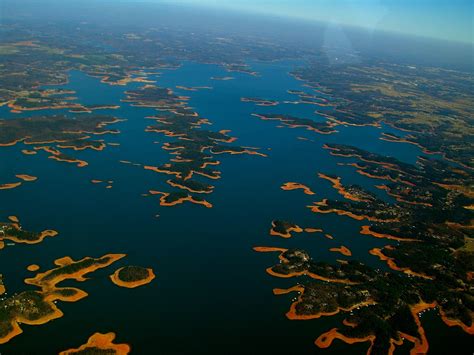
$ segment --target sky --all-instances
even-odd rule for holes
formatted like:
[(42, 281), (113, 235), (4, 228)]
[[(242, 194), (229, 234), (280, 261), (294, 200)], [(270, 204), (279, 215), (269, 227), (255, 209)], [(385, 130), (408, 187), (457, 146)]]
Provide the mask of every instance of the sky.
[(381, 30), (461, 42), (474, 43), (474, 0), (144, 0), (154, 2), (177, 3), (207, 6), (272, 15), (297, 18), (312, 21), (321, 21), (367, 28), (371, 30)]

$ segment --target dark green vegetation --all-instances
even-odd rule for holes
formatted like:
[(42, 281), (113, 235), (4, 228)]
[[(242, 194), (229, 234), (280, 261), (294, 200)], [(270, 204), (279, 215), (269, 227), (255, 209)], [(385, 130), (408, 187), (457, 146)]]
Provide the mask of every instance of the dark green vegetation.
[(106, 267), (125, 255), (117, 255), (111, 254), (98, 258), (85, 258), (76, 262), (69, 258), (65, 258), (56, 260), (57, 267), (43, 273), (38, 273), (35, 277), (25, 280), (25, 283), (39, 287), (41, 291), (24, 291), (8, 297), (0, 301), (0, 343), (8, 342), (11, 338), (21, 333), (21, 329), (19, 324), (24, 323), (32, 325), (39, 325), (62, 316), (62, 313), (54, 303), (59, 300), (70, 302), (77, 301), (87, 296), (87, 293), (79, 289), (70, 287), (57, 287), (57, 284), (65, 280), (82, 280), (85, 275), (98, 269)]
[(473, 307), (472, 296), (457, 290), (450, 290), (441, 282), (433, 282), (422, 278), (412, 277), (407, 277), (394, 273), (375, 270), (356, 261), (333, 265), (312, 260), (307, 253), (301, 250), (290, 250), (283, 253), (281, 258), (285, 261), (272, 267), (272, 271), (279, 274), (288, 275), (306, 272), (313, 278), (323, 277), (326, 281), (306, 281), (300, 285), (302, 293), (298, 301), (293, 304), (292, 311), (287, 315), (291, 318), (309, 319), (336, 313), (340, 310), (351, 310), (351, 314), (346, 314), (346, 321), (353, 326), (347, 326), (339, 329), (339, 333), (351, 338), (364, 338), (368, 336), (376, 336), (371, 348), (372, 354), (384, 354), (389, 352), (391, 340), (399, 341), (401, 336), (408, 335), (421, 340), (424, 335), (418, 327), (417, 320), (410, 309), (421, 303), (430, 303), (437, 302), (450, 318), (454, 316), (469, 325), (472, 321), (469, 307)]
[(40, 233), (28, 231), (22, 229), (16, 224), (7, 223), (9, 224), (0, 224), (0, 239), (13, 239), (21, 241), (33, 242), (37, 241), (41, 241)]
[[(381, 272), (355, 261), (333, 265), (314, 261), (300, 249), (283, 252), (280, 263), (271, 269), (277, 275), (294, 276), (304, 274), (314, 279), (302, 282), (303, 295), (294, 306), (295, 317), (309, 317), (332, 313), (364, 304), (347, 315), (350, 324), (339, 332), (351, 338), (375, 337), (371, 351), (375, 353), (390, 352), (391, 339), (400, 340), (406, 334), (423, 342), (423, 335), (412, 308), (422, 301), (439, 306), (447, 325), (458, 324), (471, 333), (473, 320), (472, 170), (425, 158), (413, 165), (344, 145), (327, 145), (334, 154), (352, 159), (360, 174), (384, 182), (380, 186), (390, 197), (381, 199), (355, 185), (344, 186), (343, 191), (366, 201), (327, 200), (312, 207), (315, 212), (337, 213), (372, 222), (364, 234), (400, 240), (399, 244), (371, 251), (391, 267), (393, 272)], [(171, 33), (157, 21), (153, 27), (94, 25), (92, 21), (59, 25), (52, 23), (12, 23), (5, 21), (1, 27), (3, 42), (0, 47), (0, 105), (7, 105), (13, 111), (64, 109), (75, 115), (61, 116), (44, 116), (0, 122), (0, 144), (10, 145), (20, 141), (37, 145), (58, 160), (82, 163), (58, 149), (103, 149), (106, 143), (85, 137), (106, 133), (105, 124), (114, 122), (112, 117), (91, 115), (90, 111), (106, 106), (83, 106), (73, 97), (74, 92), (40, 89), (45, 84), (62, 84), (68, 81), (68, 70), (79, 70), (109, 85), (124, 85), (130, 82), (150, 83), (150, 74), (165, 69), (177, 68), (183, 59), (222, 65), (227, 71), (258, 75), (244, 61), (307, 57), (307, 50), (294, 50), (256, 37), (231, 35), (222, 38), (215, 32), (205, 33), (182, 30)], [(410, 132), (405, 136), (385, 133), (384, 140), (414, 143), (430, 151), (440, 151), (449, 159), (473, 168), (472, 152), (473, 77), (464, 73), (430, 68), (419, 68), (376, 62), (334, 65), (318, 60), (313, 64), (297, 71), (295, 75), (320, 92), (289, 91), (300, 99), (292, 103), (329, 107), (321, 114), (328, 121), (322, 122), (281, 114), (261, 114), (258, 118), (277, 121), (288, 128), (301, 128), (324, 134), (335, 133), (338, 125), (380, 125), (384, 122)], [(125, 100), (138, 107), (151, 107), (158, 111), (147, 131), (165, 135), (170, 140), (162, 146), (171, 153), (169, 162), (149, 169), (172, 176), (168, 183), (177, 190), (162, 194), (161, 201), (164, 205), (174, 205), (186, 201), (210, 206), (196, 194), (211, 193), (214, 187), (200, 179), (220, 179), (216, 154), (260, 154), (256, 150), (232, 145), (233, 140), (226, 131), (217, 132), (203, 128), (209, 123), (188, 106), (187, 98), (175, 95), (170, 89), (147, 85), (140, 89), (129, 91)], [(112, 257), (74, 261), (62, 260), (55, 269), (27, 282), (41, 287), (42, 291), (26, 291), (5, 300), (0, 326), (3, 338), (10, 334), (15, 320), (25, 323), (60, 316), (49, 301), (76, 299), (85, 296), (76, 288), (55, 288), (55, 281), (77, 277), (84, 269), (107, 266)], [(274, 231), (284, 234), (297, 225), (284, 221), (275, 221)], [(23, 240), (37, 240), (37, 234), (17, 230), (8, 232)], [(273, 105), (277, 101), (246, 98), (258, 104)], [(130, 278), (138, 277), (139, 272), (131, 272)]]
[(0, 302), (0, 339), (3, 339), (9, 336), (14, 330), (14, 326), (11, 320), (20, 319), (31, 322), (38, 321), (55, 313), (54, 310), (50, 302), (46, 302), (44, 299), (44, 295), (37, 291), (25, 291), (21, 293), (10, 297)]
[[(396, 159), (368, 152), (352, 146), (328, 143), (325, 147), (334, 155), (350, 159), (359, 173), (374, 179), (387, 181), (387, 185), (377, 186), (387, 192), (396, 201), (386, 202), (374, 197), (363, 202), (350, 200), (323, 200), (310, 207), (315, 213), (336, 213), (360, 220), (370, 220), (372, 224), (363, 228), (362, 234), (383, 238), (399, 240), (397, 244), (371, 250), (372, 254), (387, 262), (390, 272), (375, 270), (356, 261), (343, 262), (335, 265), (313, 261), (304, 250), (290, 250), (282, 253), (280, 257), (281, 262), (271, 268), (271, 275), (298, 276), (304, 274), (319, 281), (306, 281), (297, 288), (303, 293), (289, 313), (289, 317), (308, 319), (330, 314), (340, 310), (351, 310), (351, 314), (346, 316), (346, 327), (338, 329), (338, 333), (349, 338), (372, 339), (371, 354), (386, 354), (394, 344), (399, 344), (402, 336), (415, 343), (415, 351), (425, 352), (428, 344), (416, 314), (421, 309), (438, 307), (445, 323), (451, 326), (457, 325), (472, 334), (474, 325), (474, 296), (473, 289), (474, 251), (472, 247), (473, 192), (469, 187), (474, 184), (471, 170), (440, 161), (421, 157), (415, 165), (400, 162)], [(323, 346), (329, 334), (318, 340), (317, 344)], [(340, 185), (338, 190), (349, 191), (347, 187)], [(362, 302), (368, 304), (362, 308), (357, 305)]]
[(234, 64), (226, 64), (228, 63), (224, 64), (224, 68), (229, 72), (238, 72), (247, 74), (255, 76), (259, 74), (258, 73), (252, 70), (250, 66), (244, 63)]
[(36, 244), (42, 242), (45, 237), (49, 237), (56, 236), (58, 233), (52, 230), (48, 230), (41, 232), (35, 232), (24, 230), (19, 223), (0, 223), (0, 249), (4, 248), (4, 241), (9, 240), (18, 243)]
[(192, 199), (193, 202), (200, 204), (207, 204), (207, 202), (202, 198), (198, 196), (194, 196), (189, 193), (185, 191), (173, 191), (168, 194), (162, 198), (162, 205), (165, 206), (171, 206), (182, 203), (184, 201), (188, 201), (186, 200)]
[(293, 117), (288, 115), (280, 114), (254, 114), (252, 115), (264, 120), (280, 121), (284, 125), (290, 128), (302, 128), (322, 134), (330, 134), (338, 132), (332, 128), (336, 126), (330, 122), (320, 122), (309, 119)]
[(62, 116), (37, 116), (28, 118), (16, 119), (12, 119), (0, 121), (0, 145), (9, 145), (19, 141), (23, 141), (27, 144), (37, 145), (47, 143), (67, 143), (73, 145), (76, 143), (85, 144), (84, 140), (91, 134), (103, 134), (107, 132), (106, 125), (116, 122), (116, 118), (108, 116), (95, 116), (80, 116), (73, 119)]
[[(2, 24), (2, 32), (0, 78), (2, 85), (0, 89), (0, 103), (13, 103), (17, 100), (24, 104), (34, 107), (44, 104), (61, 107), (61, 101), (69, 102), (59, 93), (52, 92), (45, 95), (38, 87), (47, 84), (61, 84), (67, 82), (67, 70), (79, 70), (100, 79), (105, 83), (113, 85), (123, 85), (131, 81), (146, 81), (147, 74), (165, 68), (177, 68), (179, 61), (188, 60), (222, 65), (228, 72), (237, 72), (253, 75), (257, 74), (244, 62), (249, 59), (260, 60), (271, 60), (289, 58), (307, 54), (307, 50), (285, 47), (262, 38), (228, 33), (217, 41), (216, 34), (193, 29), (192, 35), (186, 30), (170, 31), (166, 25), (153, 20), (153, 26), (118, 26), (114, 23), (104, 23), (96, 24), (92, 21), (78, 24), (74, 31), (70, 31), (69, 24), (58, 23), (54, 26), (46, 26), (40, 22), (34, 22), (19, 18), (15, 21), (5, 20)], [(10, 10), (12, 15), (18, 11), (18, 6), (4, 9), (6, 14)]]
[(168, 137), (178, 139), (171, 142), (164, 143), (163, 149), (168, 150), (173, 157), (169, 162), (158, 167), (146, 166), (146, 169), (169, 175), (174, 175), (174, 179), (168, 184), (176, 188), (186, 190), (186, 193), (173, 191), (168, 195), (164, 197), (164, 205), (173, 205), (181, 200), (192, 200), (203, 202), (202, 198), (188, 193), (208, 193), (212, 191), (211, 186), (196, 180), (191, 180), (196, 174), (209, 179), (220, 179), (220, 171), (208, 167), (221, 164), (214, 158), (215, 154), (261, 154), (253, 149), (230, 145), (235, 139), (227, 135), (227, 130), (218, 132), (202, 129), (202, 125), (209, 124), (208, 120), (201, 117), (187, 106), (187, 98), (175, 95), (172, 90), (149, 85), (147, 85), (137, 90), (127, 91), (127, 97), (124, 101), (129, 102), (138, 107), (151, 107), (157, 109), (160, 113), (156, 116), (148, 118), (155, 120), (155, 124), (148, 126), (146, 131), (160, 133)]
[(149, 273), (148, 269), (145, 268), (140, 266), (126, 266), (121, 269), (118, 274), (118, 278), (122, 281), (127, 282), (132, 282), (141, 281), (146, 279), (149, 277)]
[(106, 145), (102, 140), (95, 140), (91, 139), (90, 135), (101, 135), (109, 133), (120, 133), (116, 130), (110, 130), (106, 128), (107, 125), (115, 123), (119, 121), (117, 118), (109, 116), (89, 115), (70, 118), (63, 115), (53, 115), (49, 116), (36, 116), (18, 119), (0, 120), (0, 147), (5, 146), (14, 145), (20, 142), (29, 145), (35, 145), (35, 150), (43, 150), (50, 154), (50, 158), (61, 161), (76, 163), (81, 167), (87, 165), (87, 162), (82, 161), (63, 153), (60, 149), (85, 150), (83, 149), (103, 150)]
[(304, 91), (294, 90), (288, 90), (287, 92), (290, 94), (295, 95), (299, 97), (299, 100), (298, 100), (294, 102), (290, 102), (288, 103), (303, 104), (311, 104), (319, 106), (328, 106), (329, 101), (325, 98)]
[(244, 97), (240, 99), (243, 102), (247, 102), (254, 103), (258, 106), (274, 106), (278, 105), (279, 102), (277, 101), (265, 99), (250, 97)]
[(212, 193), (214, 186), (194, 180), (187, 180), (171, 179), (167, 181), (167, 183), (172, 186), (181, 188), (188, 191), (196, 193)]
[(327, 117), (337, 123), (356, 125), (377, 125), (384, 122), (400, 129), (409, 131), (408, 135), (402, 138), (391, 134), (386, 138), (395, 141), (405, 141), (416, 144), (431, 152), (441, 152), (449, 159), (474, 168), (472, 153), (474, 146), (473, 118), (474, 114), (474, 95), (472, 89), (474, 85), (474, 76), (471, 74), (438, 68), (406, 66), (379, 62), (373, 62), (358, 64), (344, 63), (340, 65), (334, 65), (321, 61), (295, 71), (294, 75), (315, 89), (328, 95), (334, 108), (327, 112)]
[(291, 236), (291, 232), (294, 231), (301, 231), (301, 228), (295, 224), (287, 221), (278, 220), (274, 220), (273, 222), (272, 220), (272, 225), (271, 234), (283, 236)]
[(85, 258), (79, 261), (65, 264), (57, 268), (53, 269), (48, 272), (44, 273), (41, 277), (35, 279), (32, 283), (37, 285), (41, 285), (45, 283), (53, 281), (63, 276), (73, 275), (84, 270), (101, 268), (110, 265), (114, 261), (114, 257), (107, 255), (101, 258)]

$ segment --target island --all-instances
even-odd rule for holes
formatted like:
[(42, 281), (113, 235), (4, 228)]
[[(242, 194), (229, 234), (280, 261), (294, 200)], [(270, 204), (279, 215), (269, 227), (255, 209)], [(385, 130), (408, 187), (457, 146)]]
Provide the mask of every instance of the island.
[(4, 241), (7, 240), (17, 243), (22, 244), (34, 244), (41, 243), (45, 238), (50, 237), (54, 237), (58, 235), (58, 232), (54, 230), (45, 230), (39, 233), (35, 232), (28, 231), (23, 229), (19, 222), (18, 218), (14, 216), (10, 216), (9, 218), (11, 222), (0, 222), (0, 249), (3, 249), (5, 245)]
[(125, 355), (129, 354), (132, 348), (127, 344), (115, 344), (114, 341), (116, 337), (115, 333), (109, 332), (111, 333), (94, 333), (88, 340), (86, 344), (82, 345), (76, 349), (71, 349), (60, 352), (60, 355), (87, 354), (104, 354)]
[(170, 193), (162, 192), (154, 190), (150, 190), (149, 193), (151, 195), (161, 195), (160, 201), (160, 205), (168, 207), (177, 205), (181, 204), (185, 202), (190, 202), (194, 204), (201, 205), (208, 208), (212, 208), (214, 206), (205, 200), (197, 196), (194, 196), (182, 191), (172, 192)]
[(352, 256), (352, 253), (350, 249), (344, 246), (339, 246), (341, 247), (336, 247), (328, 249), (332, 252), (338, 252), (345, 256)]
[(90, 273), (110, 265), (125, 256), (124, 254), (108, 254), (98, 258), (92, 258), (88, 257), (75, 261), (68, 257), (57, 259), (55, 262), (56, 267), (50, 270), (35, 275), (34, 277), (25, 279), (25, 283), (39, 288), (39, 290), (29, 290), (18, 293), (0, 300), (0, 307), (2, 308), (4, 316), (0, 318), (0, 344), (6, 343), (16, 336), (23, 332), (20, 324), (35, 325), (40, 325), (63, 316), (62, 312), (57, 305), (57, 301), (70, 302), (75, 302), (80, 300), (87, 296), (86, 292), (80, 289), (72, 287), (59, 287), (58, 284), (67, 280), (86, 281), (85, 276)]
[(257, 107), (258, 106), (276, 106), (280, 103), (278, 101), (265, 99), (250, 97), (244, 97), (240, 99), (242, 100), (240, 101), (250, 103), (255, 103)]
[[(424, 330), (418, 317), (418, 313), (425, 309), (442, 308), (441, 302), (433, 300), (434, 292), (440, 292), (445, 297), (450, 293), (441, 287), (428, 287), (428, 280), (421, 278), (407, 278), (394, 273), (377, 271), (355, 260), (337, 264), (313, 261), (307, 252), (300, 250), (290, 250), (255, 248), (256, 251), (280, 251), (280, 262), (266, 271), (271, 275), (288, 278), (306, 275), (314, 281), (306, 281), (288, 289), (274, 289), (274, 295), (281, 295), (296, 291), (299, 295), (286, 314), (289, 319), (308, 320), (345, 312), (344, 328), (334, 328), (318, 337), (315, 343), (320, 347), (329, 347), (333, 339), (341, 339), (350, 344), (357, 342), (371, 342), (370, 354), (389, 353), (394, 350), (394, 345), (401, 345), (403, 338), (413, 343), (415, 352), (429, 349)], [(447, 325), (453, 324), (445, 312), (442, 316)], [(474, 329), (464, 326), (466, 331), (472, 333)], [(456, 325), (462, 325), (459, 321)]]
[(282, 190), (290, 191), (295, 190), (302, 189), (305, 194), (310, 195), (314, 195), (315, 193), (307, 186), (303, 184), (294, 182), (286, 182), (288, 183), (284, 183), (281, 187)]
[(328, 180), (332, 183), (332, 187), (337, 190), (340, 195), (349, 200), (357, 202), (368, 202), (372, 201), (376, 199), (375, 195), (362, 189), (360, 186), (356, 185), (344, 186), (341, 182), (341, 178), (339, 177), (319, 173), (318, 176), (322, 179)]
[(168, 162), (160, 166), (144, 165), (144, 169), (167, 175), (173, 175), (173, 179), (168, 180), (168, 184), (175, 189), (168, 192), (151, 191), (152, 195), (161, 194), (160, 202), (161, 206), (174, 206), (187, 201), (209, 207), (213, 205), (203, 199), (196, 194), (211, 194), (215, 188), (211, 185), (195, 179), (195, 175), (212, 180), (220, 179), (221, 175), (220, 171), (215, 169), (220, 163), (214, 156), (224, 154), (234, 155), (239, 154), (265, 156), (255, 148), (232, 145), (237, 139), (228, 135), (228, 130), (213, 131), (202, 128), (206, 125), (210, 125), (210, 121), (202, 117), (188, 106), (189, 97), (176, 95), (171, 89), (150, 85), (146, 85), (135, 90), (130, 90), (126, 92), (127, 97), (122, 101), (127, 102), (136, 107), (143, 107), (156, 109), (159, 113), (155, 116), (149, 116), (155, 123), (146, 128), (146, 132), (162, 134), (174, 140), (162, 144), (162, 148), (170, 153), (171, 158)]
[(255, 113), (251, 115), (262, 120), (269, 121), (278, 121), (284, 126), (290, 128), (305, 128), (306, 130), (316, 132), (320, 134), (332, 134), (338, 132), (332, 127), (336, 126), (328, 121), (323, 122), (316, 121), (311, 119), (301, 118), (296, 117), (288, 115), (280, 114), (273, 114)]
[[(361, 235), (392, 241), (393, 244), (371, 249), (370, 254), (386, 265), (388, 270), (375, 269), (356, 260), (339, 260), (335, 263), (314, 260), (304, 249), (268, 248), (254, 248), (260, 252), (279, 252), (278, 263), (266, 269), (269, 275), (280, 278), (298, 278), (298, 284), (288, 289), (275, 289), (274, 294), (279, 295), (298, 292), (297, 301), (293, 302), (287, 314), (288, 319), (308, 320), (343, 312), (345, 317), (341, 327), (333, 328), (317, 337), (315, 344), (322, 348), (329, 347), (335, 338), (350, 344), (360, 342), (370, 342), (369, 354), (390, 354), (405, 341), (413, 343), (411, 353), (427, 353), (429, 344), (418, 314), (426, 309), (437, 309), (442, 320), (447, 326), (456, 326), (470, 334), (474, 334), (474, 311), (470, 297), (473, 279), (472, 275), (474, 255), (472, 232), (473, 211), (472, 174), (469, 168), (442, 160), (420, 157), (416, 164), (405, 163), (394, 158), (366, 151), (353, 146), (338, 144), (327, 144), (323, 147), (339, 159), (351, 159), (350, 165), (358, 173), (376, 181), (385, 181), (381, 190), (387, 192), (388, 198), (383, 200), (360, 186), (354, 185), (345, 186), (337, 176), (319, 173), (319, 177), (329, 181), (342, 199), (325, 199), (313, 203), (309, 208), (316, 213), (333, 214), (366, 222), (360, 229)], [(342, 246), (329, 249), (351, 257), (351, 252), (347, 247)]]
[(288, 221), (287, 221), (276, 220), (272, 221), (272, 226), (269, 233), (273, 236), (278, 236), (284, 238), (291, 238), (292, 236), (291, 232), (299, 233), (304, 232), (302, 228)]
[(17, 178), (26, 182), (30, 182), (35, 181), (38, 179), (37, 177), (25, 174), (19, 174), (15, 176), (17, 177)]
[(35, 264), (31, 264), (27, 266), (27, 270), (31, 272), (35, 272), (39, 270), (40, 269), (39, 265)]
[(151, 268), (146, 268), (139, 266), (125, 266), (115, 271), (114, 274), (110, 275), (112, 282), (118, 286), (128, 288), (134, 288), (145, 285), (151, 282), (155, 278), (155, 274)]
[(221, 81), (225, 81), (234, 80), (235, 78), (231, 76), (217, 76), (219, 77), (215, 76), (217, 77), (211, 77), (211, 80)]
[(296, 70), (291, 74), (296, 78), (305, 82), (307, 86), (331, 101), (331, 108), (323, 112), (325, 116), (336, 125), (351, 125), (358, 126), (371, 125), (380, 127), (382, 122), (394, 127), (404, 134), (386, 133), (382, 138), (389, 141), (419, 145), (428, 153), (438, 152), (451, 161), (457, 162), (466, 167), (474, 168), (474, 160), (472, 156), (472, 142), (468, 139), (474, 133), (470, 119), (474, 111), (471, 104), (474, 99), (473, 90), (468, 90), (474, 83), (474, 76), (459, 71), (423, 66), (402, 65), (381, 60), (364, 60), (356, 65), (349, 61), (339, 66), (334, 66), (323, 58)]
[(258, 74), (257, 72), (252, 70), (250, 66), (250, 65), (240, 62), (242, 63), (223, 63), (223, 66), (227, 72), (236, 72), (246, 74), (253, 76), (257, 76)]
[(319, 96), (314, 94), (299, 90), (286, 90), (289, 94), (298, 96), (299, 99), (296, 101), (285, 101), (285, 103), (290, 104), (308, 104), (323, 107), (330, 106), (329, 101), (327, 98)]
[[(31, 155), (36, 154), (39, 149), (49, 154), (49, 158), (62, 162), (74, 163), (79, 167), (83, 167), (89, 165), (84, 161), (70, 156), (62, 152), (60, 149), (71, 149), (75, 151), (89, 149), (99, 151), (104, 149), (106, 145), (101, 140), (91, 140), (91, 135), (117, 134), (120, 131), (107, 129), (106, 126), (122, 121), (116, 117), (95, 115), (79, 116), (72, 119), (63, 115), (43, 115), (30, 117), (4, 120), (0, 120), (0, 146), (10, 146), (22, 143), (26, 145), (34, 145), (34, 150), (23, 150), (24, 154)], [(17, 176), (26, 181), (33, 181), (29, 176), (23, 175)]]

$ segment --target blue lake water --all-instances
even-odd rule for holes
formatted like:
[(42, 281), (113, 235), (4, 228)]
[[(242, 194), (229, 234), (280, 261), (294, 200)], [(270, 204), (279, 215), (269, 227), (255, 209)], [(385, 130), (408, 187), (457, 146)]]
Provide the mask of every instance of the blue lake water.
[[(123, 102), (124, 91), (142, 86), (136, 82), (125, 86), (109, 86), (80, 72), (71, 72), (69, 83), (61, 87), (75, 90), (82, 104), (120, 104), (120, 110), (98, 110), (127, 120), (109, 127), (119, 129), (122, 134), (105, 136), (106, 142), (117, 142), (120, 146), (109, 146), (102, 152), (91, 151), (73, 152), (73, 156), (86, 160), (90, 166), (80, 169), (71, 164), (52, 161), (43, 151), (32, 157), (20, 152), (27, 147), (21, 144), (0, 149), (0, 175), (2, 183), (14, 181), (14, 174), (30, 174), (40, 178), (36, 182), (23, 184), (20, 188), (1, 191), (0, 214), (4, 220), (9, 214), (18, 216), (26, 230), (56, 229), (61, 234), (38, 245), (17, 245), (1, 250), (0, 267), (9, 294), (28, 289), (22, 279), (32, 275), (25, 267), (35, 262), (44, 270), (52, 267), (55, 259), (68, 255), (75, 259), (112, 253), (126, 253), (127, 257), (110, 267), (91, 274), (87, 283), (70, 282), (90, 293), (87, 298), (75, 303), (60, 303), (65, 316), (42, 326), (23, 326), (24, 333), (0, 348), (1, 353), (50, 354), (83, 344), (93, 332), (117, 332), (119, 342), (130, 343), (135, 354), (238, 354), (271, 353), (275, 354), (364, 353), (369, 344), (348, 346), (340, 342), (323, 352), (314, 346), (313, 341), (321, 333), (339, 324), (343, 316), (307, 321), (288, 321), (285, 316), (294, 295), (274, 296), (271, 289), (289, 287), (298, 283), (297, 279), (277, 279), (266, 274), (265, 269), (277, 262), (277, 253), (254, 253), (253, 246), (301, 247), (307, 249), (316, 260), (335, 261), (341, 255), (330, 252), (329, 248), (344, 245), (351, 249), (353, 257), (380, 269), (386, 266), (368, 253), (369, 249), (386, 245), (391, 242), (359, 235), (360, 223), (349, 218), (311, 213), (306, 206), (324, 198), (341, 198), (328, 182), (317, 178), (318, 172), (341, 176), (343, 182), (360, 184), (387, 200), (392, 200), (374, 186), (381, 182), (357, 174), (352, 166), (337, 165), (351, 160), (332, 156), (322, 147), (324, 143), (345, 143), (413, 163), (421, 152), (416, 146), (379, 140), (382, 132), (399, 132), (389, 127), (338, 127), (339, 134), (323, 135), (301, 129), (279, 128), (277, 122), (260, 120), (250, 114), (260, 112), (282, 113), (319, 120), (323, 118), (314, 112), (318, 106), (283, 104), (273, 107), (261, 107), (239, 101), (243, 97), (258, 97), (293, 102), (297, 97), (286, 93), (288, 89), (310, 91), (288, 74), (295, 62), (273, 63), (252, 63), (259, 76), (231, 73), (235, 80), (217, 81), (210, 78), (230, 75), (219, 66), (187, 63), (177, 70), (164, 70), (156, 79), (158, 85), (173, 88), (177, 86), (212, 86), (213, 89), (193, 92), (174, 89), (177, 93), (190, 97), (189, 105), (213, 123), (212, 130), (230, 129), (240, 145), (259, 147), (269, 157), (220, 155), (222, 179), (211, 182), (217, 189), (207, 198), (215, 207), (208, 209), (195, 205), (183, 205), (173, 208), (159, 207), (158, 198), (141, 196), (151, 189), (166, 191), (168, 177), (131, 165), (121, 164), (118, 160), (157, 166), (169, 161), (169, 154), (158, 144), (170, 140), (160, 134), (143, 132), (151, 122), (146, 117), (157, 113), (151, 109), (133, 107)], [(107, 278), (112, 271), (125, 264), (136, 264), (154, 268), (157, 278), (150, 285), (132, 290), (117, 287)], [(437, 334), (449, 334), (451, 343), (469, 345), (471, 339), (458, 329), (446, 327), (429, 312), (423, 319), (429, 337), (432, 353), (444, 354), (449, 344)], [(288, 240), (269, 236), (268, 232), (272, 219), (285, 219), (304, 227), (322, 228), (336, 238), (330, 241), (319, 234), (300, 234)], [(283, 191), (279, 187), (288, 180), (309, 185), (316, 195), (308, 196), (299, 191)], [(60, 110), (13, 114), (5, 107), (0, 107), (0, 116), (5, 119), (39, 114), (68, 113)], [(90, 183), (90, 179), (115, 180), (111, 190)], [(396, 353), (406, 353), (408, 346), (404, 346)]]

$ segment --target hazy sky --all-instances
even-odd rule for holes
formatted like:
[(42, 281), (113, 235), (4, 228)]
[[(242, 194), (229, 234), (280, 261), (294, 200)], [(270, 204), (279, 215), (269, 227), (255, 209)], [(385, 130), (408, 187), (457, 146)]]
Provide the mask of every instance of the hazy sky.
[(175, 3), (185, 3), (248, 11), (273, 15), (287, 16), (311, 20), (334, 22), (343, 24), (359, 26), (371, 29), (378, 29), (437, 38), (474, 43), (474, 0), (144, 0), (149, 1)]

